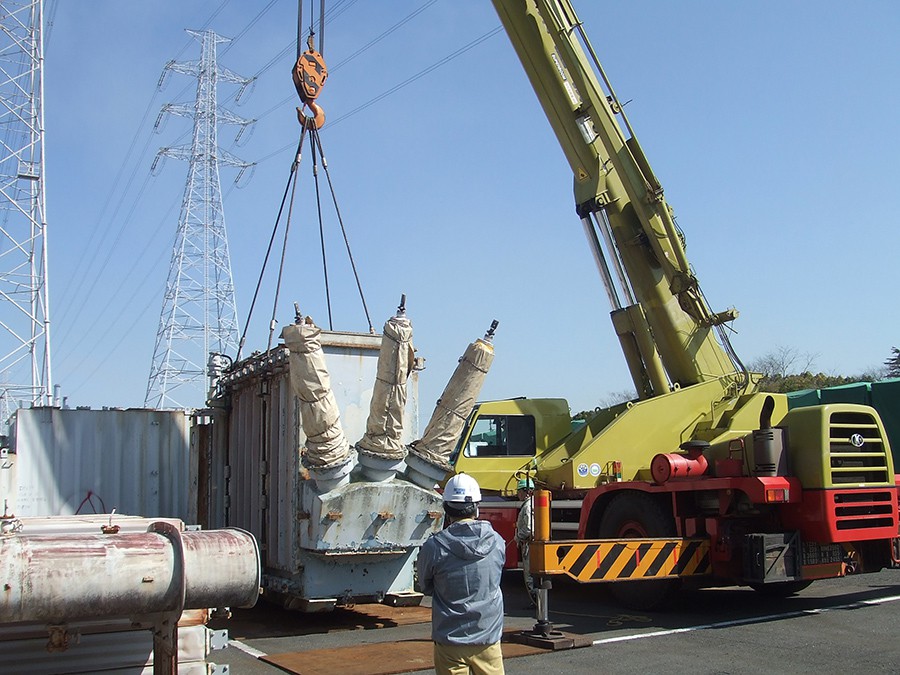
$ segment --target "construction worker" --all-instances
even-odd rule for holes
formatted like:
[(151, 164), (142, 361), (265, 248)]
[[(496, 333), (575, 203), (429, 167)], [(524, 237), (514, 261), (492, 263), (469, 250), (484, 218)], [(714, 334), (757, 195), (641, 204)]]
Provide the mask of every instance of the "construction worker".
[(524, 503), (519, 511), (516, 526), (515, 536), (523, 569), (523, 576), (531, 607), (536, 606), (536, 596), (533, 579), (530, 570), (530, 544), (533, 537), (533, 501), (534, 483), (531, 478), (521, 478), (517, 484), (517, 498)]
[(443, 500), (445, 528), (428, 539), (421, 548), (417, 563), (418, 578), (424, 593), (432, 595), (432, 633), (435, 668), (437, 675), (503, 675), (504, 671), (500, 642), (502, 635), (504, 610), (500, 582), (505, 559), (505, 542), (487, 521), (476, 520), (481, 493), (477, 480), (462, 472), (450, 478), (444, 487)]

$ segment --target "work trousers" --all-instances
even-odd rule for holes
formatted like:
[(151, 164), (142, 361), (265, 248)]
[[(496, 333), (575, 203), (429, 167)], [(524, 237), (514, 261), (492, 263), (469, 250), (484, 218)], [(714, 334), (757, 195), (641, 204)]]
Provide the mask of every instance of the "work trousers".
[(449, 645), (434, 643), (434, 654), (435, 670), (438, 675), (505, 675), (500, 642), (489, 645)]
[(530, 541), (524, 541), (519, 543), (519, 553), (523, 571), (523, 577), (526, 588), (533, 602), (534, 599), (534, 582), (530, 570)]

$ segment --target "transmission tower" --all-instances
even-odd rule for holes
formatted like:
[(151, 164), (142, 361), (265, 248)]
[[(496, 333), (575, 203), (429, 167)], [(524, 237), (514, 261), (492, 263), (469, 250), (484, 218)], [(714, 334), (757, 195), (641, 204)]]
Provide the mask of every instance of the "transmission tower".
[(252, 80), (243, 78), (217, 65), (216, 45), (230, 41), (209, 30), (201, 32), (188, 30), (189, 34), (200, 41), (202, 54), (199, 62), (168, 63), (160, 80), (160, 88), (170, 70), (198, 78), (196, 100), (193, 105), (171, 104), (164, 106), (157, 120), (157, 128), (167, 113), (194, 119), (192, 146), (161, 148), (153, 165), (154, 171), (161, 156), (189, 160), (189, 168), (165, 292), (144, 406), (159, 408), (200, 406), (206, 399), (206, 367), (210, 353), (237, 353), (238, 324), (219, 177), (220, 164), (240, 168), (236, 182), (250, 165), (217, 146), (217, 128), (220, 123), (241, 125), (239, 136), (254, 120), (245, 120), (217, 106), (216, 88), (219, 81), (242, 85), (237, 99)]
[(43, 0), (23, 1), (3, 0), (0, 15), (0, 425), (5, 425), (13, 409), (21, 405), (49, 405), (51, 401), (50, 328), (48, 293), (44, 178), (45, 174), (43, 100)]

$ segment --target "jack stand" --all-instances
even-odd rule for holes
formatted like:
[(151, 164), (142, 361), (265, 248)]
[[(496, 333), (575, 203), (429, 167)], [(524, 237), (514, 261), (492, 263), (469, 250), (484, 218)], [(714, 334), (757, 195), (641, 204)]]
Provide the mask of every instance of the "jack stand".
[(592, 644), (590, 640), (555, 630), (549, 619), (548, 591), (553, 587), (549, 578), (536, 579), (540, 583), (536, 588), (537, 605), (536, 614), (537, 621), (530, 631), (522, 631), (512, 635), (513, 641), (536, 647), (553, 650), (562, 650), (588, 646)]

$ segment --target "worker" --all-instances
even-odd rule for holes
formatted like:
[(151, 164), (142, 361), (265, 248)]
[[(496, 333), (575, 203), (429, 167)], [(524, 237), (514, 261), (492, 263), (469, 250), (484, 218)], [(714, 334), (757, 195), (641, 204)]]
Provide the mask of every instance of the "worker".
[(448, 479), (443, 492), (443, 505), (445, 516), (445, 528), (428, 539), (421, 548), (417, 563), (418, 578), (423, 592), (432, 595), (432, 633), (435, 668), (437, 675), (503, 675), (504, 671), (500, 642), (502, 635), (504, 611), (500, 582), (505, 559), (505, 542), (486, 520), (477, 520), (481, 492), (477, 481), (470, 475), (460, 473)]
[(531, 478), (523, 478), (517, 481), (517, 499), (523, 502), (518, 514), (515, 533), (515, 537), (523, 570), (524, 583), (529, 596), (529, 602), (532, 607), (536, 605), (536, 595), (533, 578), (530, 572), (530, 544), (533, 537), (533, 501), (534, 483)]

